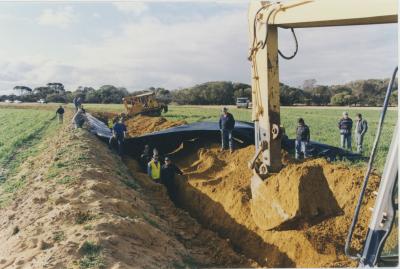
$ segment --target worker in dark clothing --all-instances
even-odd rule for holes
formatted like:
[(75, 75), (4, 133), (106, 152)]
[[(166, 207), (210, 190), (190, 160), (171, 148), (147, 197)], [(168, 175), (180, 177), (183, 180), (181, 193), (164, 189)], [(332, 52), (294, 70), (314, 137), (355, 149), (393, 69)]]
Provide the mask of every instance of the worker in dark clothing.
[(355, 137), (357, 148), (357, 153), (362, 154), (363, 148), (363, 144), (364, 136), (368, 129), (368, 124), (366, 120), (362, 118), (362, 115), (358, 113), (356, 116), (355, 136)]
[(60, 124), (63, 123), (63, 116), (65, 112), (64, 108), (60, 105), (56, 112), (56, 114), (58, 117), (58, 121)]
[(343, 116), (340, 120), (338, 124), (338, 127), (340, 131), (341, 141), (341, 147), (345, 149), (352, 150), (352, 144), (351, 146), (352, 139), (351, 134), (352, 136), (352, 130), (353, 122), (351, 118), (350, 119), (347, 112), (343, 112)]
[(123, 152), (124, 140), (126, 136), (127, 129), (124, 123), (123, 119), (119, 119), (121, 120), (115, 124), (114, 123), (113, 130), (113, 136), (117, 143), (118, 147), (118, 153), (121, 157), (123, 154)]
[(75, 111), (78, 111), (79, 107), (80, 109), (81, 107), (82, 102), (81, 97), (75, 97), (73, 100), (74, 108), (75, 106)]
[(301, 156), (301, 155), (305, 158), (309, 157), (308, 156), (307, 152), (308, 146), (310, 139), (310, 131), (308, 126), (307, 126), (302, 118), (298, 118), (298, 125), (296, 130), (295, 151), (295, 158), (300, 160)]
[(165, 185), (167, 189), (169, 195), (172, 199), (176, 198), (175, 186), (174, 182), (175, 176), (176, 174), (183, 175), (183, 173), (176, 165), (172, 163), (171, 159), (167, 156), (164, 161), (165, 162), (163, 166), (161, 168), (161, 183)]
[(72, 121), (74, 124), (76, 129), (78, 128), (82, 128), (84, 123), (87, 121), (87, 118), (84, 110), (80, 108), (79, 108), (75, 114), (72, 120)]
[(231, 153), (233, 152), (233, 148), (232, 133), (233, 130), (235, 125), (235, 121), (233, 115), (229, 113), (227, 108), (225, 106), (222, 110), (223, 113), (220, 118), (219, 123), (219, 127), (221, 131), (222, 146), (222, 150), (224, 150), (228, 149), (228, 144)]
[(143, 152), (140, 157), (140, 160), (143, 171), (146, 171), (148, 163), (151, 161), (151, 156), (150, 147), (149, 145), (145, 145)]

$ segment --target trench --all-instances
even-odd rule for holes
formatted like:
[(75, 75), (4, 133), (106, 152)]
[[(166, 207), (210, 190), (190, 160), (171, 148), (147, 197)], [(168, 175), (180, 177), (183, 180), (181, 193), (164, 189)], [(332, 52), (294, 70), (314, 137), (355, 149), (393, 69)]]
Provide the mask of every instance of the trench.
[[(223, 205), (215, 201), (199, 189), (190, 181), (184, 176), (177, 175), (169, 186), (166, 186), (168, 195), (175, 206), (187, 212), (192, 217), (205, 229), (213, 231), (220, 237), (230, 242), (230, 244), (235, 252), (257, 262), (260, 266), (273, 267), (296, 267), (295, 262), (282, 252), (275, 246), (266, 242), (258, 234), (239, 223), (224, 209)], [(179, 149), (167, 155), (177, 163), (181, 162), (182, 160), (187, 161), (187, 156), (189, 152), (199, 149), (205, 141), (197, 140), (184, 142)], [(145, 172), (138, 167), (144, 167), (139, 165), (134, 168), (130, 167), (132, 174)], [(201, 184), (215, 184), (219, 182), (219, 178), (212, 180), (208, 180)], [(133, 156), (138, 156), (138, 152), (129, 152)], [(250, 197), (250, 189), (247, 189), (248, 197)], [(250, 219), (252, 214), (248, 211), (249, 217)]]

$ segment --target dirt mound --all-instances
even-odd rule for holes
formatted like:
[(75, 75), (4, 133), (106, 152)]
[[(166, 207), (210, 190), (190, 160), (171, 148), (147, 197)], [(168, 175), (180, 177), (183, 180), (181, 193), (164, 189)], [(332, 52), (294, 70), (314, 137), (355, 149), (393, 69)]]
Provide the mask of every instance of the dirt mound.
[(341, 211), (330, 189), (324, 174), (321, 165), (314, 163), (305, 163), (302, 165), (292, 164), (284, 168), (280, 173), (273, 175), (264, 181), (256, 177), (251, 178), (251, 188), (252, 194), (251, 207), (253, 219), (259, 227), (266, 230), (295, 228), (302, 221), (310, 223), (325, 219), (330, 216), (339, 215)]
[[(26, 185), (15, 196), (13, 202), (5, 208), (0, 209), (0, 268), (163, 268), (256, 266), (258, 264), (235, 252), (228, 241), (221, 239), (213, 232), (204, 229), (186, 213), (173, 205), (162, 187), (153, 183), (143, 174), (133, 177), (120, 158), (109, 150), (106, 145), (84, 129), (75, 130), (66, 123), (61, 130), (43, 142), (43, 150), (34, 158), (28, 159), (15, 177), (23, 177)], [(67, 111), (65, 123), (72, 116), (71, 111)]]
[[(322, 159), (310, 160), (297, 164), (289, 164), (281, 173), (270, 178), (269, 182), (271, 195), (282, 194), (279, 201), (285, 203), (288, 210), (293, 214), (306, 217), (297, 219), (279, 230), (264, 230), (257, 226), (250, 212), (252, 203), (250, 185), (252, 173), (246, 166), (247, 162), (254, 154), (254, 146), (237, 150), (232, 154), (219, 151), (219, 145), (194, 145), (185, 147), (175, 154), (178, 166), (184, 171), (187, 181), (179, 177), (176, 181), (178, 192), (177, 203), (185, 208), (205, 226), (216, 231), (222, 236), (230, 239), (233, 245), (248, 257), (254, 259), (263, 266), (274, 267), (309, 267), (354, 266), (354, 262), (346, 258), (343, 252), (345, 240), (361, 186), (364, 173), (363, 170), (338, 164), (331, 164)], [(368, 228), (369, 209), (373, 204), (373, 196), (369, 194), (378, 187), (379, 177), (372, 175), (357, 227), (353, 247), (360, 249)], [(296, 189), (300, 186), (301, 191), (292, 193), (291, 188)], [(268, 204), (259, 204), (260, 207), (268, 207)]]
[(145, 134), (170, 128), (186, 124), (188, 123), (182, 120), (178, 121), (169, 121), (163, 117), (152, 117), (139, 115), (129, 119), (125, 123), (127, 126), (128, 131), (128, 135), (131, 137), (139, 136)]

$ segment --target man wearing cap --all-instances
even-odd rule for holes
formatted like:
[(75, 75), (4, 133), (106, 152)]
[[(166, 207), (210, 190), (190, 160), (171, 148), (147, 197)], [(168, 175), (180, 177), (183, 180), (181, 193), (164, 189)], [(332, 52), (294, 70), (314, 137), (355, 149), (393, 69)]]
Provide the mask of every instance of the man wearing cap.
[(147, 172), (151, 179), (153, 179), (155, 182), (160, 183), (161, 169), (161, 164), (159, 160), (159, 157), (158, 152), (154, 152), (152, 160), (148, 163), (147, 170)]
[(228, 149), (228, 144), (229, 146), (230, 152), (233, 152), (233, 148), (232, 133), (233, 130), (235, 125), (235, 121), (233, 115), (229, 113), (227, 108), (225, 106), (222, 110), (223, 113), (220, 118), (219, 123), (219, 127), (221, 131), (222, 145), (222, 150), (224, 150)]
[(367, 131), (368, 127), (368, 124), (366, 120), (362, 118), (362, 116), (359, 112), (356, 116), (355, 134), (355, 138), (357, 147), (357, 153), (361, 154), (363, 150), (363, 144), (364, 136)]
[(183, 173), (176, 165), (172, 163), (171, 159), (167, 156), (164, 160), (164, 164), (161, 168), (161, 182), (166, 186), (168, 193), (169, 194), (171, 198), (175, 198), (175, 193), (174, 182), (175, 174), (183, 175)]
[(352, 143), (352, 135), (351, 137), (353, 122), (351, 118), (350, 119), (347, 112), (343, 112), (343, 116), (338, 123), (338, 127), (340, 131), (341, 141), (341, 147), (345, 149), (352, 150), (351, 141)]

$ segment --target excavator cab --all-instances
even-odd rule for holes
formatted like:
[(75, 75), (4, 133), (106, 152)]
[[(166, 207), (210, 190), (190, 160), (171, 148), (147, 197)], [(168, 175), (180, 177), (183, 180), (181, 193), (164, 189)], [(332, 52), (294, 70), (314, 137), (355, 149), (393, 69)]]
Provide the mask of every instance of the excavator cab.
[(154, 92), (147, 92), (142, 94), (134, 96), (127, 96), (122, 99), (128, 116), (132, 117), (138, 115), (157, 116), (161, 116), (162, 111), (167, 112), (167, 105), (162, 103), (157, 100)]

